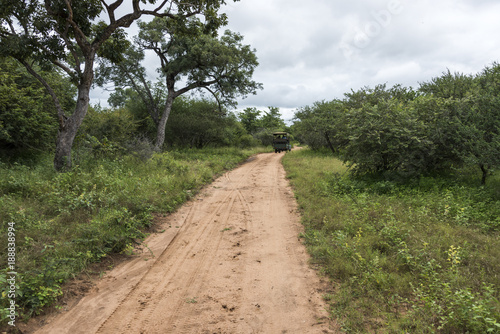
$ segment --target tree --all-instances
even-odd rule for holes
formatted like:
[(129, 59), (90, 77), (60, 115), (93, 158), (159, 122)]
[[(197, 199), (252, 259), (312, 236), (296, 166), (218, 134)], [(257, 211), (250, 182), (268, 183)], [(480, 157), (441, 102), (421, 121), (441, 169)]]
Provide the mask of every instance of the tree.
[(437, 97), (433, 95), (420, 96), (410, 104), (410, 109), (417, 119), (420, 125), (417, 135), (420, 139), (421, 143), (420, 155), (420, 173), (432, 171), (449, 169), (452, 166), (459, 166), (463, 165), (467, 147), (468, 137), (466, 129), (464, 126), (464, 115), (467, 114), (472, 107), (472, 101), (466, 98), (460, 99)]
[(281, 114), (279, 108), (270, 106), (269, 108), (268, 106), (269, 112), (263, 111), (264, 114), (260, 120), (261, 126), (263, 128), (268, 129), (273, 131), (282, 130), (285, 126), (285, 124), (282, 118), (281, 119)]
[[(458, 164), (475, 165), (479, 167), (482, 173), (481, 183), (485, 185), (487, 177), (491, 171), (500, 165), (500, 91), (499, 87), (500, 81), (500, 66), (497, 62), (490, 67), (486, 67), (481, 73), (474, 76), (457, 73), (452, 74), (449, 70), (443, 73), (441, 77), (434, 78), (429, 82), (421, 84), (420, 90), (432, 98), (434, 104), (448, 105), (446, 113), (439, 113), (439, 117), (428, 123), (429, 128), (440, 126), (434, 133), (439, 134), (441, 139), (435, 141), (441, 146), (440, 152), (443, 159)], [(435, 115), (436, 111), (432, 108), (424, 107), (422, 114)]]
[(115, 90), (107, 101), (111, 104), (115, 101), (124, 104), (127, 98), (126, 90), (131, 89), (136, 92), (135, 97), (138, 97), (157, 128), (160, 121), (161, 112), (165, 103), (165, 93), (166, 88), (163, 82), (159, 81), (154, 84), (148, 79), (146, 69), (141, 63), (145, 56), (144, 51), (135, 45), (131, 45), (123, 54), (123, 59), (117, 63), (113, 63), (109, 60), (105, 59), (101, 59), (97, 70), (96, 83), (103, 87), (107, 81), (112, 81), (115, 85)]
[(245, 108), (243, 111), (238, 114), (240, 121), (243, 125), (246, 130), (249, 134), (255, 134), (259, 128), (260, 125), (259, 118), (261, 111), (257, 110), (257, 108), (253, 107), (248, 107), (250, 108)]
[(249, 134), (251, 134), (253, 138), (261, 142), (263, 146), (272, 145), (273, 139), (273, 132), (278, 131), (287, 131), (285, 123), (281, 117), (281, 114), (279, 108), (270, 106), (267, 111), (263, 110), (258, 110), (254, 107), (244, 109), (244, 111), (238, 114), (241, 123), (245, 128)]
[(333, 100), (328, 102), (326, 101), (315, 102), (312, 106), (306, 106), (298, 109), (294, 116), (298, 121), (296, 127), (298, 131), (297, 135), (308, 145), (314, 149), (318, 149), (322, 147), (327, 147), (335, 154), (338, 148), (344, 147), (347, 141), (344, 129), (345, 114), (344, 110), (345, 106), (343, 102), (339, 100)]
[(474, 105), (466, 115), (468, 119), (465, 120), (469, 131), (470, 139), (469, 141), (470, 159), (467, 160), (476, 165), (481, 169), (482, 175), (481, 184), (485, 185), (487, 177), (491, 171), (500, 167), (500, 63), (493, 63), (493, 65), (484, 69), (475, 77), (475, 92), (473, 100)]
[[(59, 125), (54, 162), (55, 169), (60, 171), (71, 167), (71, 151), (76, 134), (87, 112), (89, 103), (89, 94), (94, 77), (94, 64), (97, 56), (105, 57), (117, 63), (122, 59), (121, 55), (127, 45), (124, 30), (143, 15), (151, 15), (157, 17), (166, 17), (181, 21), (198, 14), (203, 14), (211, 27), (218, 27), (226, 22), (226, 15), (218, 15), (217, 11), (224, 0), (195, 0), (188, 2), (177, 0), (164, 0), (152, 8), (147, 8), (146, 3), (154, 5), (158, 0), (131, 0), (132, 11), (119, 17), (118, 9), (124, 7), (123, 0), (110, 1), (100, 0), (77, 1), (65, 0), (3, 0), (0, 9), (0, 54), (10, 56), (16, 59), (36, 78), (41, 82), (52, 97), (58, 115)], [(76, 105), (72, 114), (62, 106), (58, 94), (36, 68), (34, 64), (39, 64), (46, 69), (54, 66), (65, 72), (77, 89)], [(107, 22), (103, 20), (93, 24), (105, 11), (107, 15)]]
[[(216, 32), (207, 22), (203, 23), (196, 18), (181, 21), (170, 18), (155, 18), (149, 23), (139, 22), (140, 32), (135, 41), (142, 50), (151, 50), (157, 55), (160, 65), (159, 70), (167, 95), (160, 101), (154, 101), (152, 94), (152, 84), (144, 79), (144, 72), (139, 66), (141, 57), (137, 56), (128, 58), (131, 62), (135, 61), (136, 67), (132, 66), (126, 68), (120, 64), (116, 64), (113, 68), (115, 75), (108, 78), (113, 79), (116, 86), (131, 86), (137, 91), (143, 100), (152, 105), (149, 109), (152, 117), (157, 125), (157, 130), (155, 147), (159, 150), (163, 146), (165, 138), (165, 128), (171, 112), (173, 103), (176, 98), (190, 91), (199, 90), (205, 90), (211, 93), (221, 106), (236, 106), (236, 97), (255, 93), (262, 85), (251, 80), (254, 69), (258, 64), (255, 52), (247, 45), (242, 44), (243, 37), (239, 34), (227, 31), (220, 38), (216, 38)], [(176, 87), (182, 82), (182, 87)]]
[(173, 107), (173, 111), (166, 128), (166, 137), (171, 144), (183, 147), (198, 148), (202, 148), (208, 146), (229, 146), (238, 142), (233, 130), (237, 123), (233, 114), (229, 113), (224, 110), (220, 111), (217, 102), (212, 100), (200, 99), (191, 99), (181, 96), (175, 100)]
[(421, 135), (422, 125), (418, 120), (416, 114), (411, 108), (395, 99), (382, 100), (376, 105), (365, 104), (361, 109), (351, 109), (347, 115), (349, 127), (347, 132), (349, 137), (348, 143), (342, 153), (343, 161), (354, 167), (355, 172), (362, 174), (367, 173), (381, 174), (385, 172), (396, 172), (403, 176), (415, 176), (421, 173), (425, 164), (422, 160), (428, 143)]
[(432, 95), (435, 97), (444, 98), (453, 98), (457, 99), (464, 98), (471, 93), (474, 82), (474, 77), (471, 75), (467, 75), (458, 72), (452, 73), (449, 69), (439, 77), (432, 78), (429, 82), (420, 83), (420, 87), (419, 90), (425, 94)]
[(345, 97), (343, 101), (344, 104), (347, 109), (353, 109), (365, 107), (368, 105), (374, 106), (383, 101), (388, 101), (392, 99), (396, 99), (403, 103), (407, 103), (415, 99), (420, 94), (414, 91), (411, 87), (405, 87), (399, 84), (397, 84), (390, 88), (387, 88), (386, 84), (380, 84), (375, 86), (375, 88), (365, 87), (362, 88), (357, 91), (351, 90), (351, 93), (344, 93)]

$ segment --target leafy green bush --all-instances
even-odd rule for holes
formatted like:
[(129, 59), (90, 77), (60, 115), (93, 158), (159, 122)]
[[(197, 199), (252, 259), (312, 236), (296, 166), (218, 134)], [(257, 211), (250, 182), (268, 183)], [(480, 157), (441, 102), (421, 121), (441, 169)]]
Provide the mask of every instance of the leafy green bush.
[(396, 85), (389, 89), (384, 85), (378, 85), (373, 89), (365, 87), (347, 94), (343, 100), (322, 101), (299, 109), (295, 114), (297, 121), (293, 127), (298, 133), (298, 137), (307, 143), (311, 148), (328, 147), (359, 175), (369, 174), (390, 179), (409, 179), (457, 168), (474, 166), (480, 170), (482, 174), (480, 181), (483, 186), (495, 170), (500, 169), (500, 88), (500, 64), (494, 63), (475, 76), (446, 73), (428, 83), (422, 83), (419, 92)]

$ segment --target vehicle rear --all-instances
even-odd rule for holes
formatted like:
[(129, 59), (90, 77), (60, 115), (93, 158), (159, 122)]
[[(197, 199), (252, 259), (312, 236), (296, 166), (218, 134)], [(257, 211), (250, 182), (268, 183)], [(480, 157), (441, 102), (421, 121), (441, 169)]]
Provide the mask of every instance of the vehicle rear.
[(291, 151), (290, 137), (288, 133), (284, 132), (276, 132), (274, 133), (273, 134), (273, 148), (275, 152), (276, 153)]

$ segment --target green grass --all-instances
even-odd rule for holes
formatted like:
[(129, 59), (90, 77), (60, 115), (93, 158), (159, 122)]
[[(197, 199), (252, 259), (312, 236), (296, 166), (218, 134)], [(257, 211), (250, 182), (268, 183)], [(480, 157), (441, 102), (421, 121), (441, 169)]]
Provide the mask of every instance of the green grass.
[(353, 333), (500, 333), (500, 306), (499, 302), (500, 270), (500, 174), (491, 178), (486, 187), (479, 187), (479, 176), (467, 173), (416, 180), (409, 184), (400, 184), (382, 180), (352, 178), (341, 162), (325, 153), (302, 150), (285, 156), (283, 161), (303, 214), (305, 229), (303, 236), (314, 263), (319, 265), (322, 271), (331, 278), (332, 292), (325, 296), (329, 302), (331, 314), (341, 325), (344, 331)]
[[(0, 246), (3, 254), (7, 254), (8, 224), (15, 222), (17, 287), (17, 321), (26, 319), (56, 302), (62, 293), (62, 285), (68, 278), (75, 277), (91, 263), (97, 262), (111, 253), (128, 252), (146, 236), (147, 230), (153, 223), (153, 214), (172, 212), (221, 172), (233, 168), (253, 154), (263, 150), (241, 150), (234, 148), (190, 150), (167, 152), (155, 155), (146, 161), (130, 156), (114, 159), (98, 158), (79, 159), (80, 164), (68, 173), (54, 173), (50, 156), (30, 166), (19, 164), (0, 163)], [(6, 279), (7, 257), (2, 256), (0, 261), (1, 307), (2, 324), (5, 324), (9, 300)]]

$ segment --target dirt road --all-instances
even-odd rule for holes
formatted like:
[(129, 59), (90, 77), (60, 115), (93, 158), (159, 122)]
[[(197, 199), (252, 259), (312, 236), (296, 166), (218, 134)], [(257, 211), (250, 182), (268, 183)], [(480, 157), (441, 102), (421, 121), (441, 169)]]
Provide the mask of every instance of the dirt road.
[(163, 219), (164, 232), (152, 235), (146, 241), (149, 248), (113, 269), (98, 283), (96, 288), (71, 309), (61, 314), (35, 333), (86, 333), (190, 333), (331, 333), (326, 316), (325, 307), (318, 289), (320, 284), (315, 272), (308, 267), (306, 250), (298, 239), (300, 225), (293, 194), (287, 183), (280, 159), (284, 154), (260, 154), (238, 168), (220, 177), (174, 214)]

